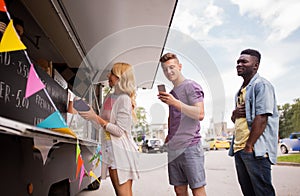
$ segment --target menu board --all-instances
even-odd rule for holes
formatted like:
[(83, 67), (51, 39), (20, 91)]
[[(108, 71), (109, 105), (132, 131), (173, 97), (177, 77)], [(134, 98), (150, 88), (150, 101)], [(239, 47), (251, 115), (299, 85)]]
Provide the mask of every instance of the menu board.
[[(37, 73), (42, 82), (45, 84), (46, 88), (41, 90), (27, 98), (25, 98), (25, 94), (27, 81), (30, 65), (24, 51), (5, 52), (0, 53), (0, 116), (33, 125), (36, 125), (41, 122), (55, 111), (54, 104), (64, 118), (66, 118), (67, 106), (68, 92), (59, 85), (43, 70), (37, 66), (34, 66)], [(53, 102), (50, 101), (49, 97), (50, 97)], [(46, 92), (47, 92), (49, 96), (47, 96)]]

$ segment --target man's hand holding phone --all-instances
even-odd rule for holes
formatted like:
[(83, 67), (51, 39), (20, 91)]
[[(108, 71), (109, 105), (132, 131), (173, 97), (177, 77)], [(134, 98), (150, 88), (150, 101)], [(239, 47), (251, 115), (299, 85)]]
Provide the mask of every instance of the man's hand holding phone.
[(163, 102), (169, 105), (175, 106), (176, 107), (177, 105), (179, 109), (180, 107), (180, 101), (178, 99), (174, 98), (175, 97), (171, 94), (166, 92), (165, 85), (158, 85), (158, 92), (159, 90), (158, 98)]
[(163, 97), (167, 96), (166, 89), (165, 90), (165, 85), (163, 84), (159, 84), (161, 85), (157, 85), (158, 91), (159, 95), (158, 93), (158, 97), (161, 101), (165, 102), (163, 100)]
[(166, 92), (166, 89), (164, 84), (161, 84), (156, 87), (158, 87), (158, 91), (161, 92)]

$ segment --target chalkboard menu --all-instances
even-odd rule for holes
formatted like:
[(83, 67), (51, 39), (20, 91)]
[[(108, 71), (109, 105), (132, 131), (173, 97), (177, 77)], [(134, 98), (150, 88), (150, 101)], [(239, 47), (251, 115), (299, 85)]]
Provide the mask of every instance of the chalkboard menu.
[(33, 125), (36, 125), (53, 113), (55, 109), (45, 92), (46, 89), (56, 107), (60, 112), (66, 119), (68, 92), (59, 85), (43, 70), (37, 66), (34, 67), (40, 79), (46, 86), (45, 90), (41, 90), (28, 98), (25, 98), (26, 85), (30, 66), (24, 51), (16, 51), (12, 52), (8, 52), (0, 53), (0, 116)]

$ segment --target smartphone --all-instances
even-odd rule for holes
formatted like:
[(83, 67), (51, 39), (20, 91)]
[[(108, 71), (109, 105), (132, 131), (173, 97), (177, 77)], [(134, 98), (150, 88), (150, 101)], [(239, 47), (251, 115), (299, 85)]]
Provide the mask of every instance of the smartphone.
[(77, 99), (79, 100), (74, 100), (73, 107), (78, 111), (89, 111), (90, 109), (89, 105), (83, 100), (81, 99)]
[(158, 87), (158, 91), (161, 92), (166, 92), (165, 85), (163, 84), (161, 84), (156, 87)]

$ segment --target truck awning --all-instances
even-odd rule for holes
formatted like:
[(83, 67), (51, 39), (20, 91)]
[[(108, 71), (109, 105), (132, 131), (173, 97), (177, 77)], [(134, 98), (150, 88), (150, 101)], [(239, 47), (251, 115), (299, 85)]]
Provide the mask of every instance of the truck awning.
[(79, 0), (75, 1), (69, 0), (61, 0), (43, 1), (34, 0), (30, 1), (23, 1), (23, 3), (49, 37), (54, 46), (59, 50), (66, 63), (71, 67), (76, 68), (80, 67), (84, 71), (89, 70), (89, 77), (92, 78), (94, 83), (106, 80), (106, 76), (113, 63), (120, 61), (124, 61), (132, 64), (135, 68), (137, 84), (141, 88), (152, 88), (159, 63), (159, 59), (162, 53), (166, 41), (177, 3), (177, 0), (170, 0), (166, 1), (156, 0), (108, 0)]

